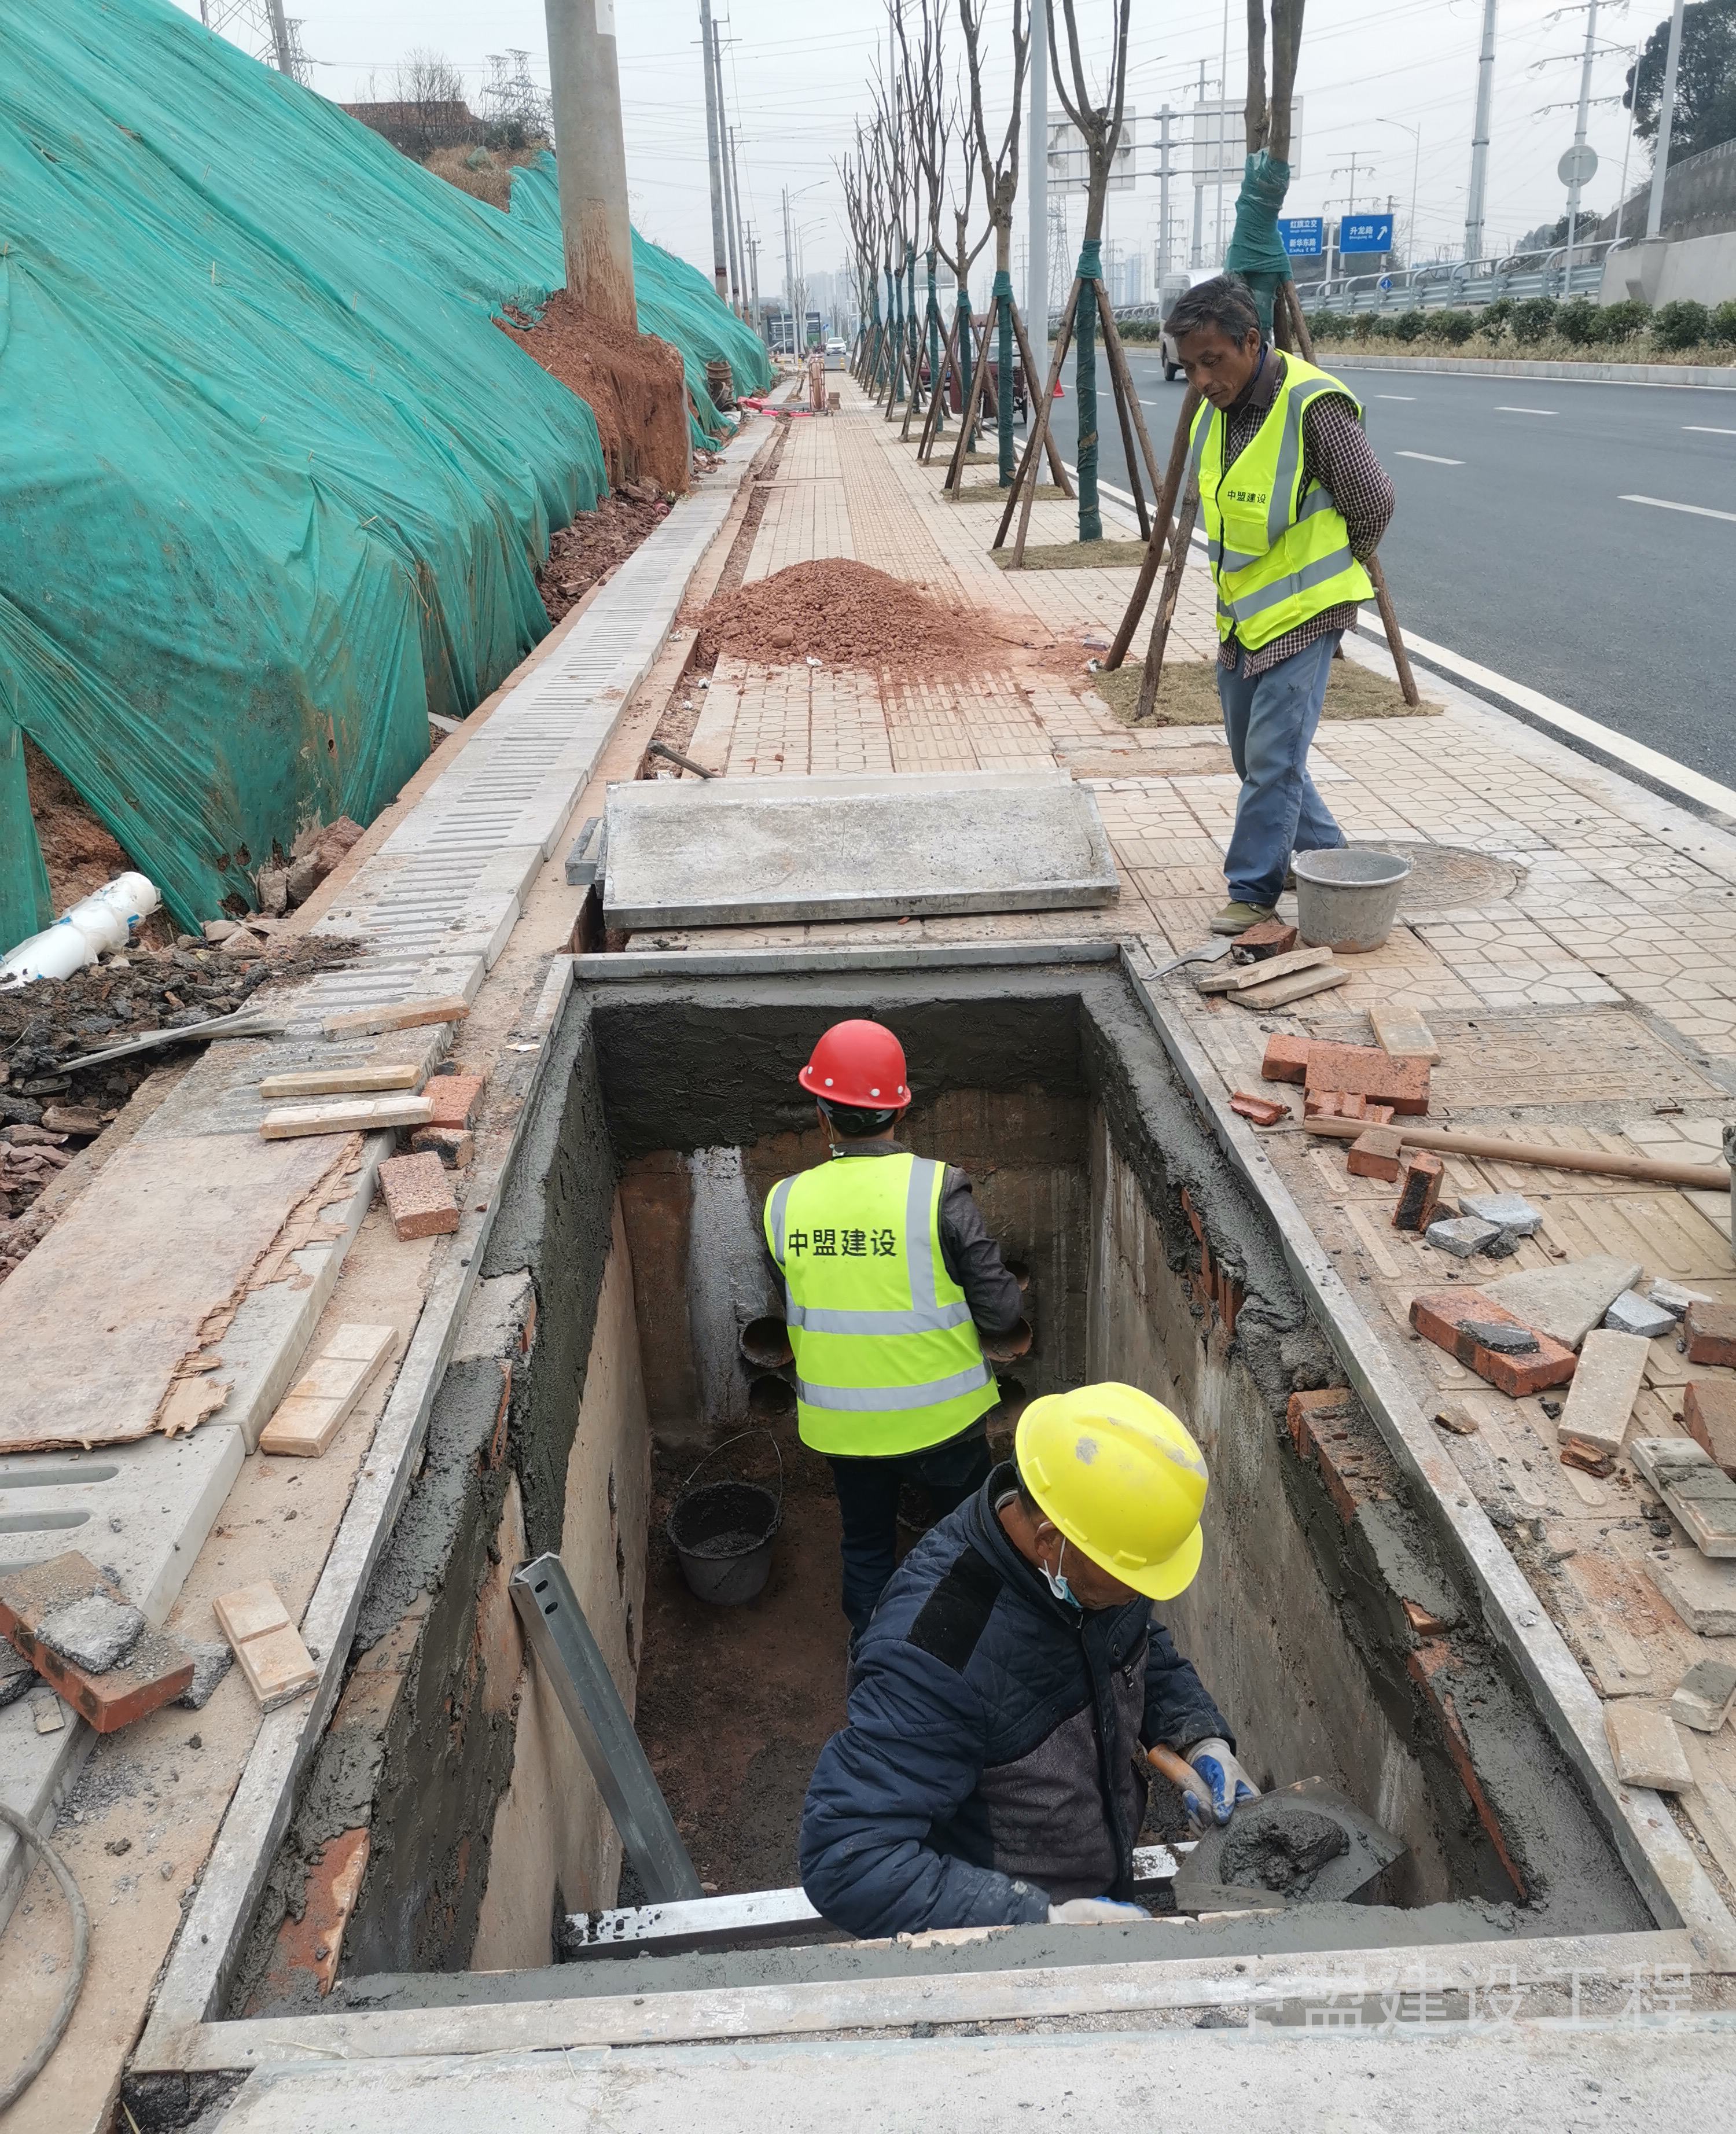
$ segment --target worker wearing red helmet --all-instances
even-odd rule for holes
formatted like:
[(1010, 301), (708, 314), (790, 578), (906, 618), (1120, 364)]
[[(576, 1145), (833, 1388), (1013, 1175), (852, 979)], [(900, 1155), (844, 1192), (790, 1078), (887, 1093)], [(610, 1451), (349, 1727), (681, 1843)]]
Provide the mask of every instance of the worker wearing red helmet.
[(776, 1185), (763, 1215), (767, 1246), (784, 1281), (802, 1441), (830, 1459), (843, 1525), (844, 1605), (853, 1641), (863, 1632), (895, 1567), (897, 1501), (905, 1480), (919, 1483), (941, 1517), (977, 1490), (991, 1470), (982, 1418), (999, 1398), (979, 1332), (1004, 1338), (1020, 1323), (1021, 1291), (987, 1231), (963, 1172), (897, 1146), (895, 1124), (912, 1101), (902, 1048), (883, 1024), (853, 1019), (829, 1028), (796, 1079), (816, 1102), (832, 1160)]

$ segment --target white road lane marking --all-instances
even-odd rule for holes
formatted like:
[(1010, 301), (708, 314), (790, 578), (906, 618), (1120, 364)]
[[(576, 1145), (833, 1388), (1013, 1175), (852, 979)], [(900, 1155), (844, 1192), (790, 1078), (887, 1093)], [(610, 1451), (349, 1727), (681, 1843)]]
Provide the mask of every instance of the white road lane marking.
[(1416, 396), (1387, 393), (1379, 393), (1371, 397), (1385, 401), (1414, 403)]
[(1395, 456), (1452, 466), (1459, 466), (1466, 464), (1463, 461), (1424, 452), (1400, 450)]
[(1622, 495), (1619, 500), (1736, 523), (1736, 513), (1640, 495)]
[(1531, 416), (1555, 417), (1559, 411), (1539, 409), (1533, 408), (1497, 404), (1495, 412), (1515, 413)]
[(1736, 428), (1729, 428), (1715, 426), (1697, 425), (1682, 425), (1685, 432), (1736, 437)]

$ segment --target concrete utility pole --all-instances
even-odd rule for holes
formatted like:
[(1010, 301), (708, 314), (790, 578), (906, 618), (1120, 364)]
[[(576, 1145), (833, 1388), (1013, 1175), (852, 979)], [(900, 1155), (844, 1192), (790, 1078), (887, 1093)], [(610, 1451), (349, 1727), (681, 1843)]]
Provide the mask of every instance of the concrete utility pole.
[(736, 156), (736, 128), (727, 128), (727, 166), (729, 184), (733, 253), (742, 315), (747, 316), (747, 295), (745, 229), (738, 168)]
[(1224, 224), (1224, 192), (1227, 142), (1227, 67), (1229, 0), (1224, 0), (1222, 16), (1222, 35), (1216, 157), (1217, 169), (1215, 234), (1215, 247), (1221, 272), (1225, 252)]
[(1490, 134), (1497, 0), (1485, 0), (1473, 129), (1472, 159), (1465, 229), (1465, 258), (1468, 263), (1481, 257), (1483, 242), (1484, 205)]
[(278, 71), (293, 77), (294, 71), (290, 36), (283, 0), (268, 0), (268, 10), (273, 36), (276, 65)]
[(738, 309), (742, 299), (743, 282), (738, 235), (738, 210), (730, 161), (731, 131), (728, 125), (719, 27), (714, 20), (712, 25), (712, 59), (715, 80), (719, 137), (719, 166), (723, 183), (732, 303)]
[(1202, 233), (1202, 216), (1205, 171), (1201, 162), (1201, 132), (1203, 121), (1206, 83), (1205, 62), (1202, 60), (1199, 69), (1199, 80), (1194, 129), (1194, 200), (1190, 262), (1190, 268), (1199, 268), (1203, 266)]
[(785, 282), (785, 304), (790, 323), (790, 353), (796, 353), (795, 331), (795, 287), (789, 208), (790, 195), (786, 186), (782, 191), (782, 205), (786, 273)]
[(1647, 234), (1648, 240), (1660, 237), (1683, 27), (1684, 0), (1674, 0), (1660, 109), (1655, 161), (1649, 199)]
[(560, 205), (568, 290), (578, 303), (636, 332), (637, 326), (613, 0), (545, 0)]
[[(1049, 278), (1047, 176), (1047, 21), (1049, 0), (1030, 0), (1029, 97), (1027, 145), (1027, 178), (1028, 229), (1026, 321), (1034, 365), (1047, 377), (1049, 358)], [(1041, 389), (1035, 380), (1028, 382), (1033, 399)]]
[(713, 60), (713, 34), (708, 0), (700, 0), (701, 48), (705, 75), (705, 97), (708, 171), (713, 252), (713, 279), (718, 297), (727, 302), (728, 277), (723, 197), (722, 184), (717, 85)]
[(1564, 293), (1571, 296), (1571, 278), (1582, 188), (1581, 157), (1585, 148), (1592, 74), (1595, 55), (1595, 34), (1598, 0), (1589, 0), (1585, 41), (1577, 109), (1574, 148), (1573, 173), (1569, 186), (1566, 248), (1564, 266)]
[(1171, 106), (1166, 101), (1159, 113), (1160, 140), (1159, 191), (1160, 195), (1160, 229), (1157, 255), (1158, 297), (1161, 304), (1163, 282), (1169, 270), (1170, 244), (1170, 130), (1173, 113)]
[(757, 234), (750, 229), (745, 234), (749, 261), (751, 323), (757, 332), (761, 330), (762, 321), (757, 274), (757, 259), (759, 240)]

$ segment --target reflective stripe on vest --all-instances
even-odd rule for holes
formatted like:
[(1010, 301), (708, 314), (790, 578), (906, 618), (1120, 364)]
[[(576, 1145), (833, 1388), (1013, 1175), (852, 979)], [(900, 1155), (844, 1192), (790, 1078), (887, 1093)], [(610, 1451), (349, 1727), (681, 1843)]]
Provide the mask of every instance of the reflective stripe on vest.
[(841, 1455), (893, 1455), (943, 1441), (964, 1429), (999, 1397), (961, 1291), (946, 1272), (939, 1240), (939, 1210), (945, 1166), (900, 1151), (888, 1156), (840, 1157), (774, 1187), (764, 1210), (766, 1240), (785, 1278), (786, 1320), (795, 1360), (799, 1422), (803, 1441), (821, 1451)]
[[(1286, 374), (1258, 431), (1227, 469), (1223, 464), (1224, 417), (1207, 403), (1196, 418), (1191, 447), (1217, 596), (1217, 624), (1221, 640), (1234, 632), (1248, 649), (1256, 649), (1329, 608), (1352, 605), (1371, 596), (1371, 582), (1350, 551), (1348, 529), (1328, 491), (1316, 485), (1303, 494), (1303, 419), (1308, 403), (1325, 393), (1343, 393), (1361, 416), (1361, 408), (1340, 381), (1293, 355), (1285, 355)], [(1240, 476), (1244, 489), (1226, 495), (1225, 483)]]

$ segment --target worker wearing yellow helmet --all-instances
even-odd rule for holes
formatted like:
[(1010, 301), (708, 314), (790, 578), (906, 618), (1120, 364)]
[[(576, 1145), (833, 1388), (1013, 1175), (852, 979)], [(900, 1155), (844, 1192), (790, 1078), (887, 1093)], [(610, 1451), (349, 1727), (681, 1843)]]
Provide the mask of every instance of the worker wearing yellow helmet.
[(1208, 1471), (1196, 1441), (1172, 1412), (1136, 1387), (1109, 1382), (1042, 1398), (1023, 1409), (1010, 1460), (922, 1538), (895, 1574), (855, 1650), (846, 1725), (823, 1749), (808, 1790), (800, 1831), (800, 1867), (807, 1895), (829, 1921), (864, 1937), (1008, 1923), (1095, 1924), (1144, 1917), (1133, 1899), (1133, 1850), (1144, 1818), (1153, 1750), (1186, 1762), (1183, 1803), (1196, 1829), (1228, 1821), (1238, 1803), (1257, 1794), (1222, 1714), (1152, 1609), (1187, 1587), (1201, 1567)]

